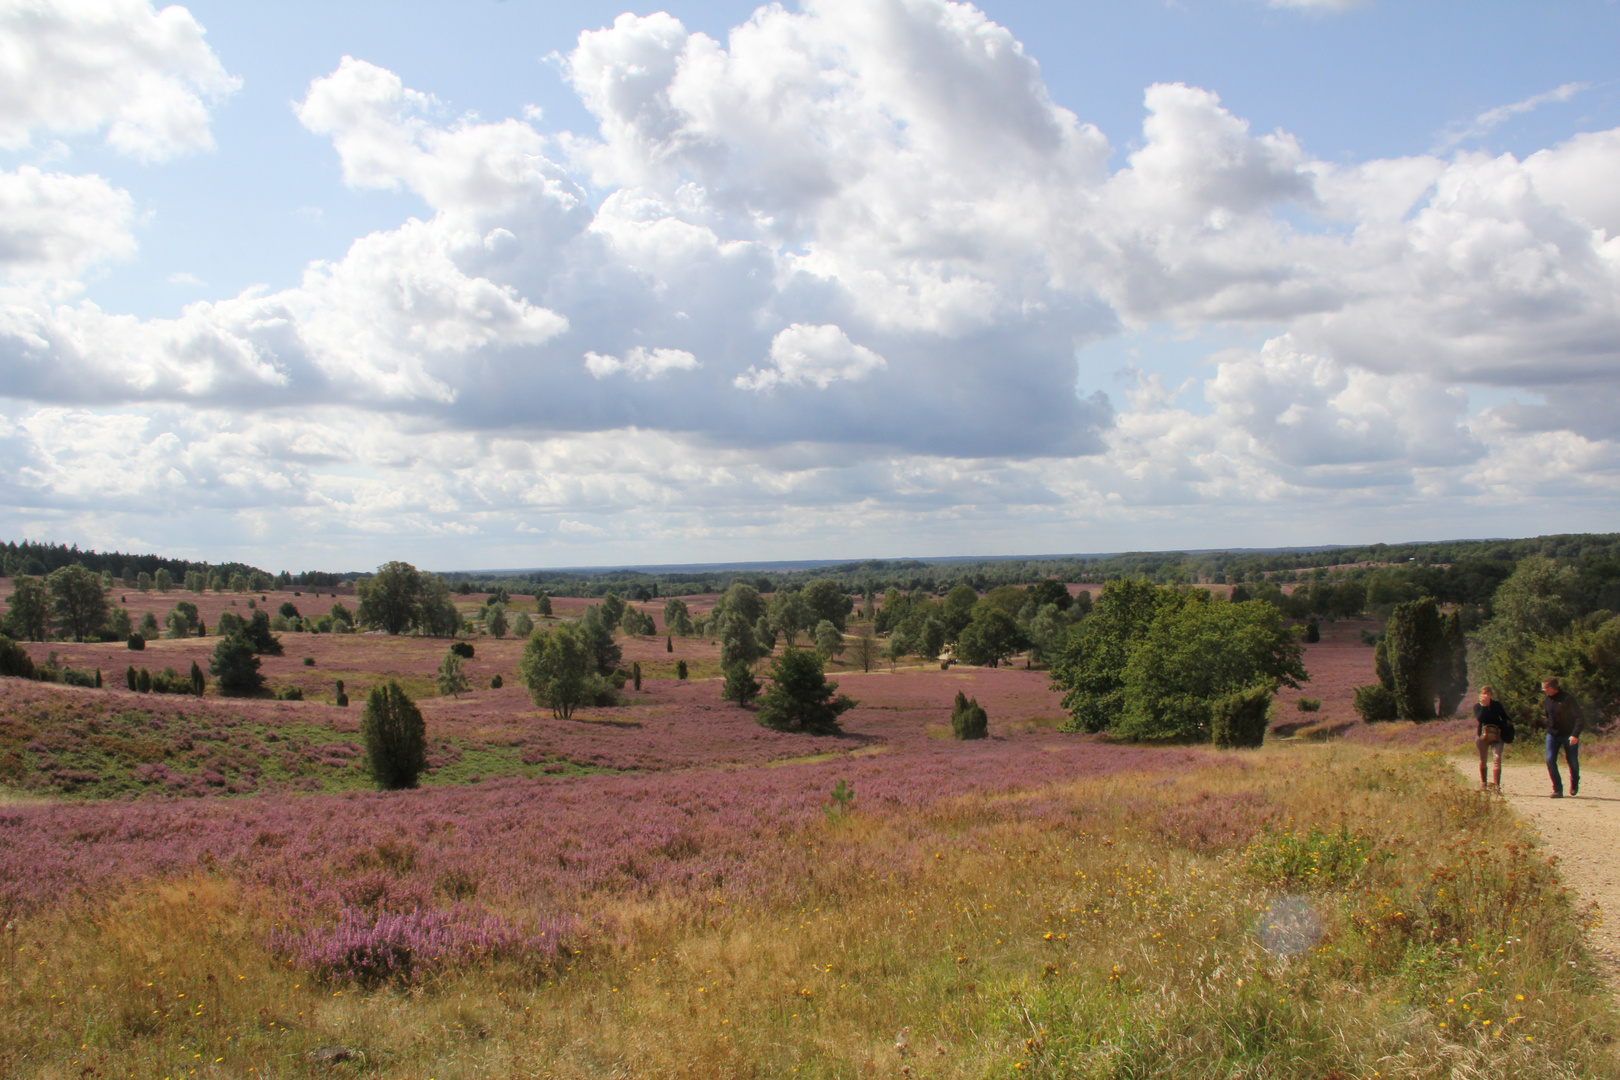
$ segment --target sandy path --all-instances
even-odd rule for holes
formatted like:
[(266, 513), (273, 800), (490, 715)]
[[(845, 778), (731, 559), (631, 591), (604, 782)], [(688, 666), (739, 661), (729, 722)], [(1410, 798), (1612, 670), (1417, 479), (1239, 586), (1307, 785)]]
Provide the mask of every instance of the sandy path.
[[(1596, 903), (1604, 918), (1591, 933), (1591, 942), (1605, 968), (1612, 986), (1620, 988), (1620, 781), (1589, 769), (1583, 770), (1580, 796), (1550, 799), (1551, 784), (1544, 765), (1504, 765), (1502, 777), (1502, 793), (1512, 806), (1536, 826), (1547, 849), (1559, 857), (1561, 873), (1582, 900)], [(1477, 760), (1457, 759), (1456, 764), (1472, 782), (1477, 783)]]

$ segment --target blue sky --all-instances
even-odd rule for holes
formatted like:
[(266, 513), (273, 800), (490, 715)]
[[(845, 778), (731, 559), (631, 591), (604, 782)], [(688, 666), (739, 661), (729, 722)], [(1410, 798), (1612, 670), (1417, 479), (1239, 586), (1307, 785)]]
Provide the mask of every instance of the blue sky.
[(363, 567), (400, 556), (436, 568), (1304, 544), (1615, 528), (1620, 106), (1617, 3), (1076, 3), (835, 0), (789, 5), (536, 3), (202, 3), (161, 11), (132, 0), (0, 4), (0, 38), (31, 61), (0, 92), (0, 533), (287, 566)]

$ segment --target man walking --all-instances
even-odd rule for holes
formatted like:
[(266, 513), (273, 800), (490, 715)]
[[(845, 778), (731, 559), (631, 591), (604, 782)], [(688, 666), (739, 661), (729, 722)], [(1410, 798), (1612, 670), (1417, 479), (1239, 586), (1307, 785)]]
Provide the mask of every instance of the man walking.
[(1584, 727), (1584, 717), (1579, 705), (1573, 696), (1562, 690), (1556, 677), (1550, 676), (1543, 679), (1542, 722), (1546, 736), (1546, 763), (1553, 787), (1551, 798), (1563, 798), (1563, 787), (1558, 761), (1559, 750), (1563, 751), (1570, 772), (1570, 794), (1575, 797), (1579, 790), (1579, 736)]

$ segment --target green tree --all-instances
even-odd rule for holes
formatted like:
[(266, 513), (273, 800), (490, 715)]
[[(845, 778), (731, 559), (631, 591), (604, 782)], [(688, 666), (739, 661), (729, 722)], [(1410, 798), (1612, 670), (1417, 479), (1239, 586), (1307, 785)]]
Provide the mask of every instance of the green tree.
[(205, 575), (199, 570), (188, 570), (184, 577), (184, 589), (195, 594), (200, 594), (206, 591), (207, 580)]
[(137, 577), (137, 589), (143, 593), (150, 592), (154, 583), (152, 575), (142, 570)]
[(1054, 605), (1060, 612), (1065, 611), (1072, 605), (1073, 600), (1065, 584), (1055, 579), (1045, 579), (1031, 586), (1027, 590), (1028, 599), (1036, 605), (1037, 610), (1049, 604)]
[(44, 641), (50, 636), (50, 597), (45, 583), (38, 578), (29, 576), (20, 576), (13, 579), (13, 592), (10, 598), (5, 623), (11, 637), (22, 640)]
[(361, 733), (373, 779), (381, 790), (413, 789), (426, 765), (425, 723), (417, 707), (396, 681), (391, 679), (371, 690), (362, 716)]
[(767, 617), (775, 630), (782, 635), (787, 646), (792, 647), (796, 642), (798, 635), (814, 626), (813, 616), (802, 590), (775, 592), (767, 606)]
[(848, 650), (851, 662), (860, 667), (863, 672), (870, 672), (880, 659), (881, 651), (870, 622), (858, 625), (854, 631)]
[(625, 601), (614, 592), (608, 591), (604, 596), (600, 606), (600, 616), (604, 625), (610, 633), (618, 629), (626, 609)]
[(665, 625), (667, 633), (684, 637), (693, 634), (693, 626), (687, 604), (682, 599), (672, 597), (665, 600), (663, 611)]
[[(340, 601), (334, 601), (330, 609), (330, 615), (334, 628), (338, 632), (347, 632), (353, 630), (355, 621), (354, 613)], [(336, 629), (341, 625), (343, 629)]]
[(496, 603), (486, 608), (485, 620), (485, 626), (489, 633), (498, 639), (504, 638), (508, 628), (504, 604)]
[(392, 635), (400, 634), (414, 625), (418, 617), (422, 588), (422, 576), (413, 565), (400, 561), (392, 561), (382, 565), (373, 577), (359, 579), (356, 584), (359, 601), (358, 615), (361, 623), (379, 628)]
[(942, 616), (948, 643), (955, 643), (972, 618), (974, 609), (978, 602), (978, 594), (970, 585), (958, 584), (948, 593), (944, 601)]
[(46, 586), (52, 598), (54, 619), (57, 627), (81, 642), (94, 635), (107, 619), (107, 600), (98, 575), (92, 573), (82, 565), (72, 564), (53, 571), (46, 580)]
[(806, 626), (816, 625), (823, 621), (831, 622), (841, 633), (844, 629), (849, 615), (853, 609), (853, 600), (838, 582), (823, 577), (813, 582), (800, 592), (811, 617), (806, 622)]
[(260, 671), (260, 662), (251, 641), (241, 634), (232, 634), (218, 639), (209, 662), (209, 671), (217, 681), (220, 693), (227, 696), (249, 696), (260, 691), (266, 681)]
[(573, 626), (563, 625), (551, 630), (537, 630), (529, 639), (520, 663), (520, 676), (536, 706), (548, 706), (556, 719), (569, 719), (577, 706), (584, 703), (591, 694), (595, 660), (588, 642)]
[(837, 626), (829, 620), (822, 620), (816, 627), (814, 637), (817, 653), (823, 663), (842, 655), (844, 648), (843, 635)]
[(759, 694), (761, 686), (748, 663), (737, 662), (725, 667), (725, 677), (722, 693), (723, 700), (736, 702), (741, 707), (745, 707)]
[(450, 696), (458, 698), (460, 693), (471, 689), (463, 670), (462, 658), (455, 653), (447, 651), (438, 670), (436, 682), (440, 696)]
[(1025, 638), (1015, 619), (1002, 608), (982, 603), (975, 608), (974, 615), (958, 635), (957, 658), (963, 662), (995, 668), (1025, 646)]
[(1092, 612), (1068, 638), (1062, 654), (1051, 667), (1052, 688), (1064, 691), (1063, 706), (1073, 716), (1067, 730), (1094, 732), (1108, 729), (1124, 711), (1125, 666), (1133, 649), (1148, 630), (1162, 605), (1170, 602), (1175, 595), (1172, 590), (1163, 590), (1143, 579), (1122, 579), (1107, 583)]
[(204, 696), (206, 685), (206, 677), (196, 661), (191, 661), (189, 676), (193, 695), (199, 697)]
[(533, 632), (534, 624), (527, 612), (519, 612), (514, 619), (512, 625), (512, 632), (517, 636), (525, 639)]
[(1542, 643), (1560, 637), (1573, 623), (1580, 583), (1576, 572), (1539, 555), (1522, 558), (1511, 575), (1496, 589), (1491, 599), (1492, 617), (1479, 632), (1481, 682), (1492, 686), (1497, 698), (1520, 724), (1530, 723), (1539, 707), (1539, 680), (1546, 672), (1539, 670), (1537, 654)]
[(1129, 738), (1210, 740), (1212, 712), (1218, 700), (1261, 684), (1296, 686), (1309, 679), (1302, 662), (1302, 645), (1282, 623), (1278, 610), (1260, 600), (1235, 604), (1197, 590), (1160, 604), (1155, 618), (1130, 652), (1124, 670), (1123, 713), (1111, 729), (1115, 735)]
[(622, 657), (622, 649), (615, 641), (612, 631), (608, 627), (599, 605), (589, 605), (578, 625), (578, 631), (590, 651), (596, 671), (604, 676), (614, 671), (620, 664)]
[(890, 633), (885, 650), (886, 656), (890, 663), (892, 670), (896, 664), (910, 654), (913, 649), (910, 639), (903, 630), (895, 629)]
[(833, 734), (840, 731), (838, 717), (857, 704), (846, 696), (837, 694), (837, 683), (826, 680), (822, 662), (816, 652), (790, 648), (774, 661), (771, 670), (771, 684), (761, 697), (757, 718), (762, 725), (784, 731), (799, 731), (815, 734)]
[(763, 655), (765, 650), (761, 648), (752, 625), (744, 611), (737, 609), (727, 609), (716, 617), (715, 632), (720, 644), (720, 660), (723, 668), (729, 669), (735, 665), (751, 665)]
[(1385, 627), (1386, 660), (1401, 719), (1420, 721), (1452, 715), (1466, 690), (1466, 648), (1458, 618), (1441, 616), (1432, 598), (1396, 604)]
[(553, 613), (550, 595), (542, 591), (536, 594), (537, 608), (537, 615), (544, 617), (551, 617)]
[(147, 641), (155, 640), (161, 636), (161, 630), (154, 613), (148, 611), (143, 614), (138, 627), (138, 633)]
[(129, 639), (133, 632), (133, 626), (126, 608), (118, 605), (109, 605), (109, 612), (101, 632), (104, 639), (113, 641)]
[(1039, 608), (1031, 620), (1025, 634), (1029, 642), (1029, 658), (1032, 663), (1049, 663), (1061, 656), (1071, 625), (1063, 615), (1063, 610), (1055, 604), (1048, 603)]
[(279, 638), (272, 636), (269, 615), (262, 610), (255, 610), (241, 631), (242, 635), (250, 642), (257, 653), (268, 655), (281, 655), (284, 650)]
[(168, 569), (160, 567), (154, 574), (154, 584), (158, 591), (165, 594), (173, 588), (173, 579), (172, 575)]
[(453, 601), (447, 584), (441, 576), (422, 573), (414, 623), (423, 634), (434, 637), (453, 637), (463, 628), (463, 620)]

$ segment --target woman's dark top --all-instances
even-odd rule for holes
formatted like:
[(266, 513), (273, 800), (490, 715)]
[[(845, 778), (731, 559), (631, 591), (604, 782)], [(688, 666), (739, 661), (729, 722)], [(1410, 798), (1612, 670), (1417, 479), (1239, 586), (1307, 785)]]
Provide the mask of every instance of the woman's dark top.
[(1500, 729), (1504, 742), (1513, 742), (1514, 728), (1505, 710), (1499, 701), (1494, 700), (1487, 706), (1475, 704), (1473, 710), (1477, 723), (1477, 736), (1483, 736), (1485, 725), (1495, 725)]

